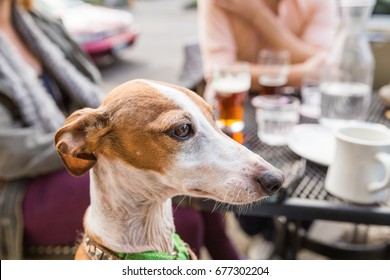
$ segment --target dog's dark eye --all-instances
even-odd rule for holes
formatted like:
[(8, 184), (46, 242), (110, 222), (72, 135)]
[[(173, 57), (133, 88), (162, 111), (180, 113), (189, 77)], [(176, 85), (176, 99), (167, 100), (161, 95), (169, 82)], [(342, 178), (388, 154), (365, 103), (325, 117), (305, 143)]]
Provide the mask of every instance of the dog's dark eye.
[(180, 140), (185, 140), (189, 138), (191, 134), (192, 131), (191, 126), (190, 124), (182, 124), (174, 128), (173, 129), (171, 132), (172, 135), (176, 138)]

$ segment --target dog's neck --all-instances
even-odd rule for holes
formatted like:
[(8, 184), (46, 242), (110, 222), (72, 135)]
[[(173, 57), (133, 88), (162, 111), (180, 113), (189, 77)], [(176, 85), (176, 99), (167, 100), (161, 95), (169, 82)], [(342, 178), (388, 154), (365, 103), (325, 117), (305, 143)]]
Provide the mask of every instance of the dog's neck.
[(156, 186), (147, 185), (156, 181), (153, 174), (127, 167), (120, 162), (108, 162), (100, 159), (91, 172), (91, 203), (87, 211), (85, 219), (85, 226), (87, 231), (98, 237), (105, 246), (114, 251), (129, 253), (151, 251), (157, 251), (169, 253), (173, 251), (173, 246), (172, 235), (175, 229), (173, 221), (171, 199), (169, 188), (164, 188), (164, 192)]

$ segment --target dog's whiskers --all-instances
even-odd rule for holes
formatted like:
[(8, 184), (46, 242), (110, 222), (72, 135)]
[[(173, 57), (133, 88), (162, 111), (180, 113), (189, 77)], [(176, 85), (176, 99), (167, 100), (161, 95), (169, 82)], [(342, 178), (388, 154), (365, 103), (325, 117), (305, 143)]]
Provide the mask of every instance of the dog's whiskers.
[[(182, 198), (176, 206), (173, 212), (173, 213), (177, 213), (175, 212), (177, 211), (179, 207), (182, 203), (187, 197), (186, 195), (182, 197)], [(189, 197), (189, 201), (191, 198), (192, 197)]]

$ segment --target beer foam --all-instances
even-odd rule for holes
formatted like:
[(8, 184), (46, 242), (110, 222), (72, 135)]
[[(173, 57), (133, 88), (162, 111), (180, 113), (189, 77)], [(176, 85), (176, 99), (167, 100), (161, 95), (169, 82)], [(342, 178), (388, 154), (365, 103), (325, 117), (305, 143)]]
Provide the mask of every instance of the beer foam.
[(283, 75), (261, 75), (259, 78), (259, 82), (262, 86), (266, 86), (273, 87), (282, 86), (286, 84), (287, 82), (287, 76)]
[(248, 91), (250, 87), (251, 81), (251, 77), (247, 74), (242, 74), (244, 75), (231, 76), (219, 77), (221, 78), (214, 79), (212, 85), (214, 90), (220, 94), (225, 95), (227, 95), (235, 93), (240, 93)]

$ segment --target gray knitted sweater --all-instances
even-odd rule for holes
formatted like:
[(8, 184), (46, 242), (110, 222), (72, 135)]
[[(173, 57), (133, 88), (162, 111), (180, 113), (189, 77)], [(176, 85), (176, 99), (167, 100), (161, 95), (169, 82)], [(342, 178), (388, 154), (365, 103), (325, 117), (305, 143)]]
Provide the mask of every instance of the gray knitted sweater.
[[(30, 178), (64, 168), (55, 149), (53, 137), (55, 130), (59, 128), (61, 119), (55, 123), (45, 126), (39, 114), (33, 112), (30, 116), (28, 110), (33, 104), (24, 105), (25, 99), (19, 100), (14, 97), (21, 93), (17, 89), (11, 75), (5, 75), (8, 66), (4, 63), (0, 63), (0, 259), (21, 259), (23, 255), (22, 243), (23, 239), (23, 225), (21, 208), (25, 187)], [(72, 65), (73, 69), (67, 71), (68, 78), (81, 80), (77, 88), (72, 88), (73, 85), (68, 86), (69, 82), (61, 77), (62, 81), (57, 81), (70, 98), (71, 108), (76, 109), (87, 106), (92, 107), (98, 106), (102, 98), (102, 94), (96, 86), (100, 76), (98, 71), (77, 45), (73, 42), (61, 25), (35, 12), (31, 12), (28, 17), (33, 20), (35, 28), (40, 29), (39, 34), (49, 40), (54, 47), (58, 49), (68, 65)], [(45, 48), (32, 50), (45, 64), (45, 60), (50, 60), (51, 54), (45, 52)], [(56, 77), (56, 73), (62, 65), (57, 65), (57, 59), (53, 65), (44, 65), (51, 76)], [(16, 79), (23, 81), (29, 80), (24, 71), (19, 71)], [(43, 110), (43, 115), (46, 111), (45, 104), (36, 103), (35, 111)], [(68, 91), (77, 91), (88, 96), (83, 100), (77, 99), (74, 92)], [(28, 41), (28, 34), (23, 38)], [(10, 61), (14, 58), (7, 57)], [(66, 113), (62, 118), (66, 118)]]

